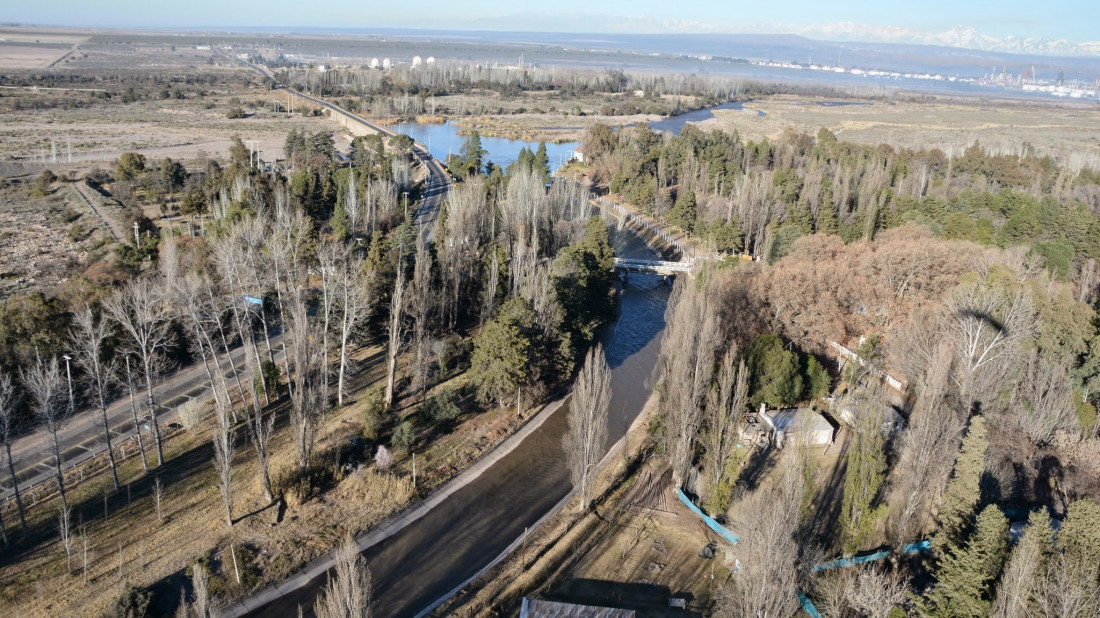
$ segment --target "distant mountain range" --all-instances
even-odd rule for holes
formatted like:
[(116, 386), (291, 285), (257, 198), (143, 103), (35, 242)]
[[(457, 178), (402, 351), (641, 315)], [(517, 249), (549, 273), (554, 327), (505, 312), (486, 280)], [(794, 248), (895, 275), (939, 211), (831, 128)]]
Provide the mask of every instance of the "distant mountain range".
[(943, 46), (984, 51), (1045, 56), (1100, 56), (1100, 41), (1077, 43), (1064, 39), (1051, 39), (1010, 36), (1000, 38), (986, 35), (971, 27), (957, 27), (938, 33), (895, 27), (879, 27), (847, 22), (842, 22), (791, 29), (793, 33), (813, 39), (852, 42), (873, 42)]

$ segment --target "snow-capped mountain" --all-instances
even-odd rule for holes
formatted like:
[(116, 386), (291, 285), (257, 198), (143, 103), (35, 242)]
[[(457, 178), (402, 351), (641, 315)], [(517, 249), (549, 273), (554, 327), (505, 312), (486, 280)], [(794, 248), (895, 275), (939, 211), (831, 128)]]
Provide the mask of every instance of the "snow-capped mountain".
[(1077, 43), (1064, 39), (1052, 39), (1011, 36), (1000, 38), (984, 34), (972, 27), (957, 27), (938, 33), (891, 26), (874, 26), (845, 22), (799, 27), (789, 29), (794, 33), (811, 38), (840, 41), (876, 42), (943, 46), (990, 51), (1039, 55), (1072, 56), (1089, 56), (1100, 55), (1100, 41)]

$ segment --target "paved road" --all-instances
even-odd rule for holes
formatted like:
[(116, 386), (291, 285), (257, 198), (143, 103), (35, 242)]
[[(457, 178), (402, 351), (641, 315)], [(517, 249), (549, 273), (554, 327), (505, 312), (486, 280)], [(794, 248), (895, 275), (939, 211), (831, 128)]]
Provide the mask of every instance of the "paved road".
[[(427, 169), (429, 176), (425, 190), (422, 196), (423, 200), (415, 214), (414, 221), (418, 229), (426, 228), (426, 237), (429, 242), (434, 241), (436, 222), (445, 197), (452, 187), (451, 177), (439, 161), (433, 158), (425, 145), (414, 142), (413, 153)], [(395, 136), (395, 132), (385, 127), (378, 125), (329, 102), (278, 84), (275, 89), (284, 91), (324, 107), (336, 114), (387, 136)], [(249, 64), (262, 74), (266, 73), (261, 69)]]
[[(62, 423), (59, 438), (64, 468), (69, 469), (104, 453), (106, 448), (101, 415), (97, 408), (81, 411)], [(157, 414), (163, 428), (175, 419), (177, 407), (192, 399), (206, 400), (210, 398), (208, 377), (202, 363), (181, 368), (154, 388), (154, 394), (159, 406)], [(16, 440), (12, 446), (12, 455), (21, 492), (25, 492), (40, 482), (54, 479), (53, 465), (52, 440), (47, 430), (41, 428)], [(108, 421), (112, 434), (112, 442), (116, 445), (136, 434), (128, 396), (124, 396), (108, 406)], [(145, 417), (144, 384), (135, 372), (135, 398), (140, 417)], [(239, 347), (230, 352), (238, 374), (245, 378), (244, 349)], [(3, 473), (0, 477), (0, 499), (6, 500), (14, 494), (9, 475)], [(143, 437), (147, 454), (154, 456), (155, 448), (150, 429), (143, 428)], [(234, 374), (230, 369), (223, 353), (220, 357), (225, 373), (232, 382)], [(277, 353), (281, 340), (280, 334), (272, 337), (272, 345)]]

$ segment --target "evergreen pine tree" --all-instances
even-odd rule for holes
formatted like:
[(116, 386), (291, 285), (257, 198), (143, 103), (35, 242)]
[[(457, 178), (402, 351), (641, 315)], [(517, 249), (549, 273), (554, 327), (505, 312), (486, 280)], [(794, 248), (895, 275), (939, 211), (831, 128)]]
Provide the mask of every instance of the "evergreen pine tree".
[(975, 530), (965, 548), (951, 549), (941, 558), (935, 573), (937, 584), (924, 600), (918, 604), (918, 610), (922, 616), (938, 618), (955, 618), (965, 616), (988, 616), (991, 604), (992, 585), (1001, 571), (1008, 549), (1008, 521), (996, 505), (989, 505), (977, 517)]
[(533, 156), (532, 164), (532, 168), (543, 178), (544, 182), (550, 182), (550, 173), (549, 160), (545, 141), (540, 141), (536, 151)]
[(946, 489), (939, 510), (940, 528), (933, 542), (941, 553), (948, 547), (958, 545), (965, 536), (970, 524), (971, 518), (979, 499), (979, 487), (981, 476), (985, 467), (984, 459), (988, 444), (984, 419), (980, 416), (976, 416), (972, 419), (956, 460), (953, 475)]

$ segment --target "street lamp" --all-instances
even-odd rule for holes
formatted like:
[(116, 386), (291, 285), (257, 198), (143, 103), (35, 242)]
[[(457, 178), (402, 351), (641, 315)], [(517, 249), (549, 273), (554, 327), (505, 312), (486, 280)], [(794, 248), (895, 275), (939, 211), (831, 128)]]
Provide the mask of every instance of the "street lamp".
[(63, 358), (66, 364), (66, 370), (68, 383), (69, 405), (69, 413), (72, 414), (74, 410), (73, 390), (71, 376), (70, 360), (72, 360), (70, 356), (64, 354)]

